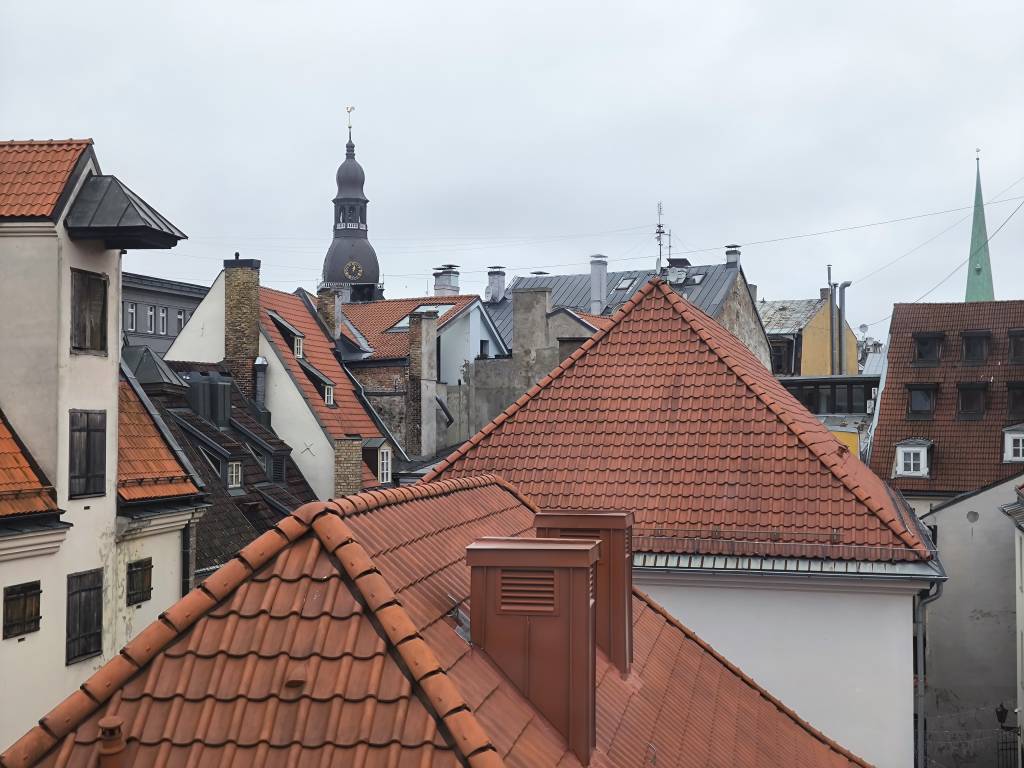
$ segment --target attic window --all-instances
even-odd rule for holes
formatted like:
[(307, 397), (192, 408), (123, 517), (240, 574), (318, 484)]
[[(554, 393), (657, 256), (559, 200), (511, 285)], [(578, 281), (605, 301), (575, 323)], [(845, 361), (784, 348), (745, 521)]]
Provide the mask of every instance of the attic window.
[(619, 280), (614, 289), (616, 291), (624, 291), (629, 289), (632, 285), (635, 279), (636, 278), (630, 277), (624, 277)]
[(1008, 414), (1011, 419), (1024, 419), (1024, 383), (1018, 382), (1012, 382), (1007, 384)]
[(703, 273), (688, 276), (683, 285), (697, 285), (701, 284), (705, 276)]
[(914, 347), (912, 364), (918, 366), (937, 366), (940, 361), (944, 334), (940, 333), (919, 333), (914, 335)]
[(410, 322), (410, 315), (414, 313), (432, 311), (436, 311), (438, 318), (443, 316), (454, 307), (454, 304), (423, 304), (416, 307), (412, 312), (405, 316), (391, 327), (387, 331), (401, 331), (408, 330)]
[(228, 489), (236, 489), (242, 487), (242, 463), (239, 461), (229, 461), (227, 471), (227, 485)]
[(324, 385), (324, 401), (326, 405), (330, 406), (334, 406), (334, 387), (331, 385)]
[(1016, 364), (1024, 364), (1024, 330), (1017, 329), (1008, 331), (1009, 351), (1009, 362)]
[(986, 362), (988, 355), (989, 338), (990, 334), (987, 332), (965, 332), (962, 336), (962, 352), (963, 362), (967, 364), (980, 365)]
[(293, 349), (295, 357), (300, 359), (303, 358), (303, 345), (304, 339), (301, 337), (295, 337), (293, 340)]
[(958, 419), (980, 419), (984, 416), (986, 393), (986, 386), (982, 384), (970, 383), (972, 384), (960, 384), (958, 388)]
[(1006, 432), (1004, 444), (1004, 462), (1024, 462), (1024, 432)]
[(918, 477), (927, 478), (929, 474), (928, 455), (930, 446), (923, 444), (911, 444), (913, 445), (897, 446), (896, 457), (895, 477)]
[(919, 385), (908, 385), (908, 407), (907, 414), (909, 419), (931, 419), (935, 409), (937, 386), (933, 384), (921, 384)]
[(377, 472), (378, 481), (383, 484), (390, 483), (392, 480), (391, 461), (392, 457), (390, 448), (385, 445), (380, 448), (378, 452), (378, 474)]

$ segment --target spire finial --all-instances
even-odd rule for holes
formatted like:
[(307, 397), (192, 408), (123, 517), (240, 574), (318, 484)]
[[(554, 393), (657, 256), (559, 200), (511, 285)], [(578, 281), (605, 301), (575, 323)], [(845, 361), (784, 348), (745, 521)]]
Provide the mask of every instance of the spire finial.
[(347, 120), (348, 136), (350, 143), (352, 139), (352, 120), (351, 115), (355, 108), (356, 107), (349, 105), (351, 106), (346, 106)]

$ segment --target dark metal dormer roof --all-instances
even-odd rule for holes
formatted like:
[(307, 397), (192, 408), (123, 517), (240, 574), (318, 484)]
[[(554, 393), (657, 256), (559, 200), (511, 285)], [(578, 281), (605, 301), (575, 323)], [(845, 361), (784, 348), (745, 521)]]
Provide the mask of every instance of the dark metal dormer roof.
[(74, 200), (64, 223), (71, 238), (75, 240), (103, 240), (107, 248), (136, 249), (169, 249), (187, 236), (115, 177), (108, 175), (93, 175), (86, 179)]

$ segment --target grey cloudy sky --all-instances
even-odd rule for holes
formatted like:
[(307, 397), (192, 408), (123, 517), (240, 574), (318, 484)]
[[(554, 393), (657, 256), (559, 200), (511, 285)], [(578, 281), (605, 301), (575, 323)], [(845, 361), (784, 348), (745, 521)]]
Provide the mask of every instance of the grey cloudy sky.
[[(482, 292), (487, 264), (505, 264), (514, 272), (583, 270), (591, 252), (606, 253), (613, 269), (653, 266), (655, 206), (662, 199), (676, 250), (714, 248), (961, 207), (972, 203), (975, 147), (981, 147), (983, 183), (989, 201), (1024, 174), (1024, 4), (1017, 0), (825, 3), (467, 2), (218, 2), (6, 2), (0, 5), (0, 134), (9, 138), (93, 137), (101, 165), (137, 191), (191, 236), (174, 251), (129, 253), (125, 269), (208, 284), (234, 250), (263, 260), (263, 282), (279, 289), (314, 288), (330, 238), (334, 171), (344, 155), (344, 106), (354, 103), (357, 155), (367, 172), (370, 236), (380, 258), (388, 297), (425, 293), (431, 267), (446, 260), (463, 265), (462, 287)], [(742, 265), (768, 299), (814, 296), (830, 261), (839, 279), (852, 279), (849, 320), (855, 325), (888, 316), (893, 301), (914, 301), (967, 257), (971, 224), (965, 211), (843, 233), (744, 247)], [(991, 243), (997, 298), (1024, 298), (1024, 210)], [(966, 273), (962, 269), (928, 297), (932, 300), (962, 300)], [(950, 227), (946, 233), (876, 276), (860, 278)], [(990, 234), (1020, 201), (988, 207)], [(717, 250), (691, 256), (694, 262), (721, 260)], [(1003, 196), (1024, 196), (1024, 180)]]

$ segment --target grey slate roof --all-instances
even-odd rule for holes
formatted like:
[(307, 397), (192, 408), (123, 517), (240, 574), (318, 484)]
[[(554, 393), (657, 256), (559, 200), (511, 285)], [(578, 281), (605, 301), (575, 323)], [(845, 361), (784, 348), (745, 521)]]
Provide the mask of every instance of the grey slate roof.
[(821, 307), (828, 300), (819, 298), (817, 299), (801, 299), (766, 301), (757, 301), (757, 307), (767, 334), (795, 334), (800, 332), (817, 313)]
[(65, 225), (72, 239), (103, 239), (108, 248), (171, 248), (180, 240), (186, 239), (186, 235), (115, 177), (107, 175), (93, 175), (86, 179), (77, 195), (65, 220)]
[[(551, 288), (551, 308), (565, 307), (590, 313), (590, 272), (579, 274), (514, 277), (501, 303), (483, 302), (492, 321), (508, 345), (512, 343), (512, 305), (511, 292), (516, 289)], [(686, 266), (686, 282), (681, 285), (673, 284), (675, 290), (711, 317), (717, 317), (739, 272), (738, 268), (724, 264)], [(608, 290), (605, 304), (600, 314), (611, 315), (647, 281), (659, 273), (653, 270), (633, 270), (607, 273)], [(615, 289), (625, 278), (631, 281), (621, 289)], [(699, 283), (693, 279), (699, 275)]]

